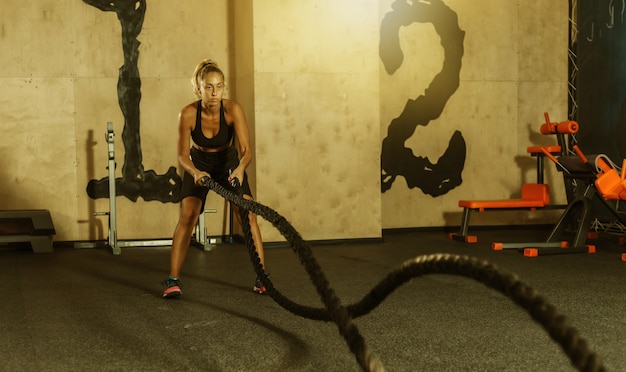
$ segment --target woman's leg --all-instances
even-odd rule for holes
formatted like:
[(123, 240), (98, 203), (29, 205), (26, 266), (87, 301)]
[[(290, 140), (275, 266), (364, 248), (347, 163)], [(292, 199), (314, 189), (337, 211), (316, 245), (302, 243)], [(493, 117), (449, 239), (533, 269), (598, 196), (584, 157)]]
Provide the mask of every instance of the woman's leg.
[(179, 221), (174, 232), (170, 256), (171, 260), (170, 265), (170, 276), (174, 278), (178, 278), (190, 244), (192, 234), (197, 223), (202, 203), (201, 199), (194, 197), (186, 197), (181, 201), (181, 205)]
[[(258, 227), (257, 217), (255, 213), (249, 212), (248, 216), (250, 224), (250, 228), (252, 237), (258, 257), (262, 266), (265, 271), (267, 270), (265, 263), (264, 250), (259, 225)], [(267, 291), (261, 280), (260, 280), (258, 276), (253, 287), (253, 291), (260, 294), (265, 294)], [(242, 224), (241, 216), (239, 211), (239, 207), (233, 204), (232, 203), (233, 212), (237, 218), (238, 222)], [(244, 198), (246, 199), (253, 200), (249, 195), (244, 195)]]
[[(250, 227), (253, 240), (254, 244), (262, 266), (266, 271), (264, 252), (262, 239), (260, 229), (258, 225), (257, 218), (256, 214), (249, 212), (248, 215), (250, 223)], [(242, 223), (241, 218), (239, 211), (239, 207), (231, 203), (235, 216), (240, 224)], [(252, 200), (252, 198), (248, 195), (244, 195), (244, 199)]]

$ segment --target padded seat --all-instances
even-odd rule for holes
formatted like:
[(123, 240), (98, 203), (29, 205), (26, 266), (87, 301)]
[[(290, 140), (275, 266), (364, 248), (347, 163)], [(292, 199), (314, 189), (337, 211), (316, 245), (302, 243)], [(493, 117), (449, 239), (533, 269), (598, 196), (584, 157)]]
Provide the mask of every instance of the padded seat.
[(521, 192), (521, 198), (515, 199), (485, 200), (460, 200), (458, 204), (461, 207), (477, 210), (482, 213), (487, 209), (503, 209), (540, 208), (549, 204), (550, 200), (548, 184), (523, 184)]
[(536, 184), (523, 184), (521, 191), (521, 198), (515, 199), (477, 200), (460, 200), (458, 205), (463, 208), (462, 220), (459, 233), (453, 233), (449, 234), (450, 239), (459, 240), (469, 243), (473, 243), (477, 242), (477, 237), (472, 235), (468, 235), (471, 212), (476, 212), (482, 213), (488, 210), (516, 210), (525, 209), (533, 211), (537, 209), (548, 208), (550, 203), (549, 188), (549, 184), (538, 183)]

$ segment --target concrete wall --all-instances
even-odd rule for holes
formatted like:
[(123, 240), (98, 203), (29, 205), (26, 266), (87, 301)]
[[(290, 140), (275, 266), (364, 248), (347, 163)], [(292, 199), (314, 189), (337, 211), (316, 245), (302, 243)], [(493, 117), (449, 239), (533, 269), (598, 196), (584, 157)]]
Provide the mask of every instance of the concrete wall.
[[(449, 0), (444, 3), (436, 2), (424, 7), (424, 11), (431, 11), (423, 22), (416, 22), (400, 29), (400, 44), (404, 53), (404, 62), (394, 74), (390, 75), (381, 66), (381, 134), (385, 137), (389, 123), (401, 113), (408, 99), (416, 99), (420, 96), (438, 96), (439, 91), (426, 90), (443, 67), (445, 38), (438, 35), (435, 25), (445, 26), (449, 11), (444, 10), (447, 5), (458, 17), (458, 27), (465, 32), (459, 86), (449, 98), (440, 116), (424, 125), (419, 125), (405, 143), (415, 156), (427, 157), (434, 165), (443, 156), (455, 131), (460, 131), (465, 141), (466, 157), (461, 175), (462, 183), (444, 194), (434, 197), (415, 187), (409, 187), (403, 177), (398, 177), (382, 198), (382, 219), (384, 228), (456, 225), (460, 224), (460, 210), (457, 205), (459, 199), (494, 199), (519, 197), (521, 183), (535, 181), (535, 161), (527, 155), (526, 148), (532, 144), (554, 143), (555, 139), (540, 135), (539, 128), (544, 120), (543, 113), (548, 111), (553, 121), (567, 121), (567, 1), (540, 1), (531, 3), (493, 0), (476, 2)], [(554, 213), (505, 212), (472, 217), (474, 224), (537, 223), (554, 220)], [(563, 178), (554, 171), (554, 166), (546, 162), (546, 179), (551, 185), (553, 201), (565, 202)], [(381, 17), (392, 10), (392, 1), (381, 2)]]
[[(458, 88), (449, 96), (440, 116), (415, 130), (405, 144), (417, 156), (423, 156), (436, 163), (456, 130), (461, 132), (467, 146), (461, 184), (436, 198), (410, 186), (399, 175), (389, 190), (381, 194), (381, 144), (392, 121), (401, 113), (408, 99), (417, 99), (443, 67), (443, 48), (432, 17), (400, 28), (398, 37), (405, 59), (397, 71), (390, 75), (381, 60), (379, 46), (382, 19), (392, 10), (393, 1), (273, 0), (190, 0), (183, 5), (161, 1), (139, 3), (145, 12), (138, 38), (139, 120), (135, 121), (138, 148), (126, 148), (123, 133), (129, 126), (119, 104), (118, 84), (125, 57), (122, 40), (129, 38), (115, 11), (103, 11), (80, 0), (26, 2), (5, 0), (0, 18), (0, 81), (4, 88), (0, 93), (0, 169), (6, 182), (0, 189), (0, 209), (50, 209), (57, 232), (56, 240), (90, 240), (107, 238), (107, 218), (92, 216), (95, 211), (108, 211), (108, 198), (90, 198), (87, 186), (107, 178), (106, 122), (115, 124), (117, 175), (137, 198), (118, 195), (118, 234), (121, 239), (146, 239), (170, 237), (178, 217), (178, 205), (167, 198), (176, 166), (176, 116), (181, 107), (194, 99), (188, 80), (197, 62), (208, 57), (218, 60), (227, 77), (227, 95), (243, 103), (257, 155), (249, 171), (256, 199), (283, 214), (308, 240), (379, 237), (383, 228), (455, 225), (459, 223), (458, 198), (506, 198), (518, 194), (521, 184), (534, 178), (534, 161), (525, 155), (527, 145), (551, 141), (537, 134), (546, 110), (556, 122), (567, 118), (567, 1), (540, 0), (531, 4), (506, 0), (451, 1), (422, 3), (457, 14), (459, 28), (464, 32), (463, 51)], [(210, 235), (226, 232), (225, 204), (217, 195), (210, 195), (207, 206), (220, 212), (206, 217)], [(141, 154), (138, 171), (122, 173), (128, 153)], [(535, 222), (537, 214), (515, 213), (506, 218), (516, 223)], [(261, 224), (266, 241), (283, 240), (264, 220)], [(562, 182), (557, 174), (548, 175), (557, 199), (562, 197)], [(476, 223), (504, 222), (485, 216)]]
[[(277, 210), (301, 230), (307, 239), (329, 239), (359, 237), (379, 237), (381, 233), (381, 211), (379, 179), (379, 97), (377, 45), (378, 1), (367, 0), (333, 1), (270, 1), (254, 2), (255, 107), (257, 182), (259, 200)], [(278, 237), (270, 230), (264, 234), (269, 241)]]

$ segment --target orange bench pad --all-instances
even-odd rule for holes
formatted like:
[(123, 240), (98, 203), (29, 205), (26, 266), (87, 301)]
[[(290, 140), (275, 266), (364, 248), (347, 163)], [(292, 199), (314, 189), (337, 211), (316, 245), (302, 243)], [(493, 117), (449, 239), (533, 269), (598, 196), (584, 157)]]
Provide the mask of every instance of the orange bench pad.
[(460, 200), (458, 204), (460, 207), (473, 209), (477, 209), (481, 212), (487, 209), (528, 208), (542, 208), (549, 204), (549, 186), (546, 184), (524, 184), (522, 187), (522, 198), (518, 199), (481, 200)]
[(555, 145), (551, 146), (531, 146), (527, 148), (527, 152), (531, 154), (544, 154), (543, 149), (547, 150), (549, 153), (556, 154), (560, 154), (562, 150), (561, 146)]

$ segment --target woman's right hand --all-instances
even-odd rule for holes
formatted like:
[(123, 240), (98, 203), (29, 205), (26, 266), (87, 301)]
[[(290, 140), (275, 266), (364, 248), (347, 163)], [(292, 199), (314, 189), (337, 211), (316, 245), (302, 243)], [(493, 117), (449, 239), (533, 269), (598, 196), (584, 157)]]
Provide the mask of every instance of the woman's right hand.
[(211, 177), (207, 172), (203, 171), (198, 171), (194, 173), (194, 183), (199, 186), (205, 186), (204, 178), (211, 178)]

